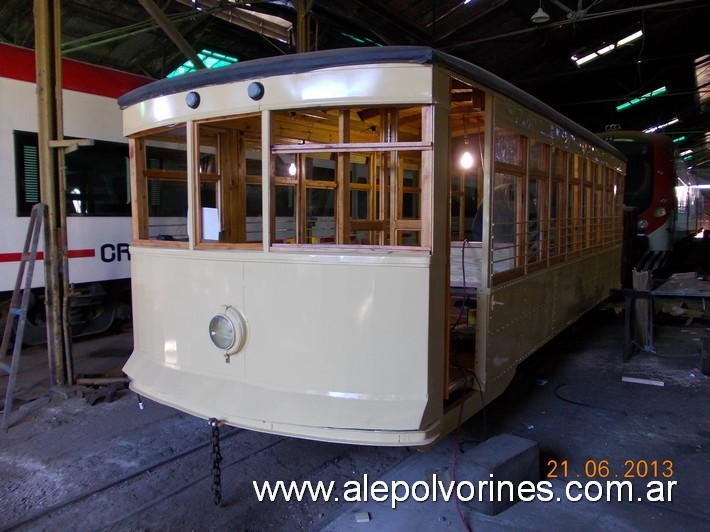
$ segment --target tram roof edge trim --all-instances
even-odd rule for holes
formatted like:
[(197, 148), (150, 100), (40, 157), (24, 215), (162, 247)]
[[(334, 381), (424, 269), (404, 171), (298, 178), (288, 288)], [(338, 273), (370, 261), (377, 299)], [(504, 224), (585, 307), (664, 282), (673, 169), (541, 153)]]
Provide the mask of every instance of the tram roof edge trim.
[(326, 50), (270, 57), (236, 63), (223, 68), (202, 70), (174, 78), (166, 78), (135, 89), (118, 98), (118, 105), (123, 109), (153, 98), (197, 89), (202, 87), (281, 75), (295, 74), (333, 67), (383, 63), (407, 63), (441, 65), (506, 96), (585, 139), (590, 143), (613, 153), (625, 161), (625, 157), (611, 145), (590, 131), (571, 120), (548, 105), (485, 69), (461, 59), (429, 47), (411, 46), (388, 46), (384, 47), (364, 47)]

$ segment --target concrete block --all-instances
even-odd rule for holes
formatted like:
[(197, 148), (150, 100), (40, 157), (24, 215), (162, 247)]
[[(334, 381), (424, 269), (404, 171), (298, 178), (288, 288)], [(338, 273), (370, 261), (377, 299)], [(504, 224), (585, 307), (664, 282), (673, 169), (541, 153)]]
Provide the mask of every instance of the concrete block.
[(518, 501), (518, 487), (523, 481), (537, 483), (540, 477), (539, 460), (539, 446), (535, 441), (508, 434), (503, 434), (491, 438), (457, 457), (456, 468), (457, 493), (461, 502), (473, 509), (487, 515), (495, 515), (510, 507)]

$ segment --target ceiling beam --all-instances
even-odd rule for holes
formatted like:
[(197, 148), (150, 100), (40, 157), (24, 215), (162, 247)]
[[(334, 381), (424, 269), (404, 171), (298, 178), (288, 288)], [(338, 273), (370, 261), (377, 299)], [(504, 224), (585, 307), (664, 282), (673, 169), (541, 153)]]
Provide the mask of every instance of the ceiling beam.
[(183, 54), (191, 60), (197, 69), (204, 69), (205, 66), (193, 48), (184, 38), (177, 29), (168, 19), (160, 8), (155, 4), (153, 0), (137, 0), (176, 45)]

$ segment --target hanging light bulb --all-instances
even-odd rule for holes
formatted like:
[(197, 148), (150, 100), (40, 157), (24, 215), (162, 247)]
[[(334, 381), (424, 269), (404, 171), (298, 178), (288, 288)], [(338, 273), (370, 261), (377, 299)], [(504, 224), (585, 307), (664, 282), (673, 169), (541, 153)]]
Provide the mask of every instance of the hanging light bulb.
[[(465, 132), (464, 139), (464, 152), (460, 159), (460, 164), (463, 169), (468, 169), (472, 168), (474, 162), (473, 157), (470, 151), (469, 146), (469, 140), (467, 135)], [(464, 122), (464, 131), (465, 129), (465, 120)]]
[(289, 167), (288, 171), (290, 176), (292, 176), (292, 177), (296, 175), (297, 170), (295, 162), (292, 162)]

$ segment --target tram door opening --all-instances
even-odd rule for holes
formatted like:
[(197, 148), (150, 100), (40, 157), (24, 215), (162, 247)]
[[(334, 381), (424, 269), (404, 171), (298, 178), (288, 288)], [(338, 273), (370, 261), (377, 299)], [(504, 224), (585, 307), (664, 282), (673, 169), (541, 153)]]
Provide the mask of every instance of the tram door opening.
[(482, 235), (483, 163), (484, 159), (485, 97), (483, 92), (466, 83), (453, 79), (451, 91), (451, 108), (449, 117), (450, 137), (450, 207), (449, 306), (448, 327), (449, 341), (446, 398), (453, 399), (475, 386), (475, 369), (477, 314), (477, 291), (481, 287), (483, 254)]

